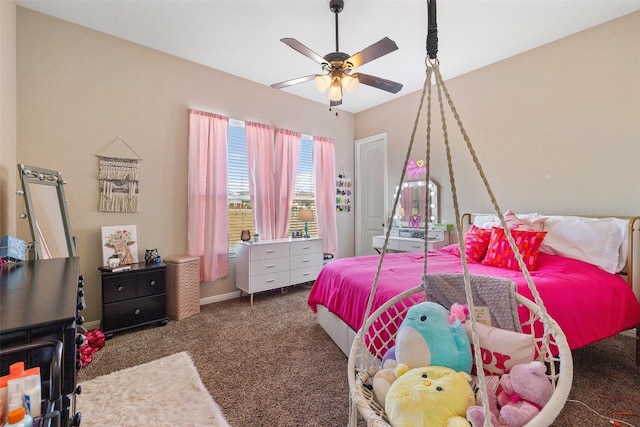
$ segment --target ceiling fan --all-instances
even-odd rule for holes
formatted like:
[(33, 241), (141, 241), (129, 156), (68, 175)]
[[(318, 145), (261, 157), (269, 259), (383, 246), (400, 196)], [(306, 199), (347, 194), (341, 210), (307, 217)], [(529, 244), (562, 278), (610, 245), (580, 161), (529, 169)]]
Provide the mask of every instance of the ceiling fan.
[(316, 88), (321, 92), (329, 91), (330, 106), (342, 105), (343, 88), (350, 94), (360, 83), (395, 94), (402, 89), (402, 84), (371, 75), (357, 72), (353, 73), (353, 69), (398, 49), (395, 42), (386, 37), (367, 47), (363, 50), (351, 56), (339, 51), (338, 36), (338, 15), (343, 9), (345, 0), (330, 0), (330, 10), (335, 14), (335, 25), (336, 51), (329, 53), (323, 57), (293, 38), (283, 38), (281, 41), (321, 65), (323, 73), (310, 75), (285, 81), (271, 85), (272, 88), (280, 89), (308, 81), (315, 80)]

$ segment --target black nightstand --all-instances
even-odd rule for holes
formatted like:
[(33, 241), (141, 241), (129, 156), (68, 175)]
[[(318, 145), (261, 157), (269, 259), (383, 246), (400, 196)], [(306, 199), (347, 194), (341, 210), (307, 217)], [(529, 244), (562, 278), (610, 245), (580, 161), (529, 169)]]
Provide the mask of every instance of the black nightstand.
[(156, 323), (162, 326), (168, 323), (166, 299), (166, 266), (162, 263), (147, 264), (142, 262), (130, 265), (131, 269), (127, 271), (113, 272), (105, 267), (100, 268), (102, 280), (102, 330), (106, 338), (111, 338), (115, 332), (150, 324)]

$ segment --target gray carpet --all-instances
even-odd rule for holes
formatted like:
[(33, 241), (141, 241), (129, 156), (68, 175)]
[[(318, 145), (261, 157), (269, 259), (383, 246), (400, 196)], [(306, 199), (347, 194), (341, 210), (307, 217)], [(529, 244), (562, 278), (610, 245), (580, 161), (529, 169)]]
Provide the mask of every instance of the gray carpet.
[[(311, 285), (300, 285), (288, 289), (282, 294), (278, 291), (261, 293), (254, 297), (254, 307), (249, 306), (248, 298), (231, 300), (202, 307), (201, 313), (179, 321), (171, 321), (164, 327), (148, 327), (117, 334), (94, 357), (94, 361), (78, 373), (78, 382), (183, 351), (189, 352), (205, 386), (219, 405), (233, 427), (346, 426), (348, 422), (349, 394), (347, 376), (347, 359), (315, 321), (315, 316), (305, 303)], [(574, 381), (570, 399), (577, 399), (603, 415), (633, 412), (614, 416), (635, 426), (640, 426), (640, 370), (634, 364), (634, 339), (627, 336), (617, 336), (573, 352), (574, 364)], [(609, 422), (581, 404), (569, 401), (553, 426), (611, 426)]]

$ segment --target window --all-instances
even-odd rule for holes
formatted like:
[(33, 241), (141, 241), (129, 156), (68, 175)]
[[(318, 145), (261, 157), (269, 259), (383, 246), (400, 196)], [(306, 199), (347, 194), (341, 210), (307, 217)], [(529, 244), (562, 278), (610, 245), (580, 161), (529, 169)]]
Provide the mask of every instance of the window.
[(314, 220), (308, 223), (309, 235), (318, 235), (317, 219), (315, 208), (315, 186), (313, 156), (313, 140), (311, 136), (303, 135), (301, 142), (301, 150), (298, 165), (293, 203), (291, 209), (289, 227), (290, 230), (304, 230), (304, 222), (298, 220), (299, 208), (311, 208), (314, 213)]
[(251, 208), (248, 173), (247, 158), (246, 136), (244, 122), (237, 120), (230, 119), (229, 124), (227, 140), (228, 147), (227, 158), (227, 189), (229, 232), (229, 249), (234, 250), (242, 230), (249, 229), (252, 233), (255, 232)]
[[(230, 251), (234, 251), (242, 230), (247, 229), (254, 234), (255, 228), (253, 221), (249, 184), (247, 158), (246, 133), (243, 121), (230, 119), (227, 140), (228, 147), (227, 162), (228, 166), (227, 179), (229, 234), (228, 239)], [(317, 219), (315, 211), (315, 186), (313, 156), (313, 140), (311, 136), (303, 135), (301, 143), (301, 150), (296, 178), (294, 198), (290, 213), (289, 230), (304, 230), (304, 223), (298, 219), (299, 208), (311, 208), (314, 213), (314, 220), (308, 223), (309, 235), (318, 235)]]

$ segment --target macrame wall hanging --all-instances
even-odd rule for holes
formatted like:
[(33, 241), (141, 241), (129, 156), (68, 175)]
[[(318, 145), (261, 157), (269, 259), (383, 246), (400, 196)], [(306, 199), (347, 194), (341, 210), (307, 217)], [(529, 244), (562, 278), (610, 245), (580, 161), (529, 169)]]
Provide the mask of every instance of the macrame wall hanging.
[[(99, 171), (98, 176), (100, 196), (99, 201), (99, 212), (119, 212), (123, 213), (138, 212), (139, 208), (139, 164), (142, 159), (126, 142), (122, 137), (118, 136), (116, 140), (109, 144), (98, 156), (99, 160)], [(127, 149), (127, 153), (121, 150), (114, 150), (116, 144), (122, 145)]]

